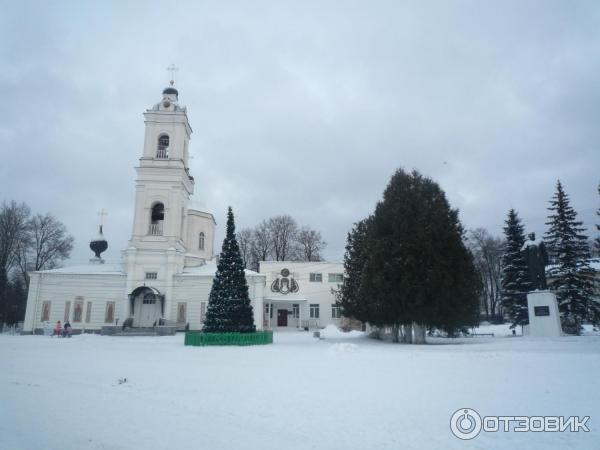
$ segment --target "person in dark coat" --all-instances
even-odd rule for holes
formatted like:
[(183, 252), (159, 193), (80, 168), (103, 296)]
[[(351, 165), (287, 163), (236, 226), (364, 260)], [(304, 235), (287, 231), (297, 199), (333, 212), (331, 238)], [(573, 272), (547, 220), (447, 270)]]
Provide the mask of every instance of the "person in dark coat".
[(68, 337), (70, 338), (72, 333), (72, 329), (69, 321), (68, 320), (64, 323), (63, 332), (63, 337)]

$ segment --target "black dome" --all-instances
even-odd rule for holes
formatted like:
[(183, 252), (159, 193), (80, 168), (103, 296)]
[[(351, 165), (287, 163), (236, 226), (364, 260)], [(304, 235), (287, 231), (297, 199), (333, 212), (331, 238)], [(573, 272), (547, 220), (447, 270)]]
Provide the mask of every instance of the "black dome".
[(175, 94), (177, 97), (178, 95), (178, 90), (172, 87), (168, 87), (164, 89), (162, 93), (164, 94), (162, 95), (171, 94)]

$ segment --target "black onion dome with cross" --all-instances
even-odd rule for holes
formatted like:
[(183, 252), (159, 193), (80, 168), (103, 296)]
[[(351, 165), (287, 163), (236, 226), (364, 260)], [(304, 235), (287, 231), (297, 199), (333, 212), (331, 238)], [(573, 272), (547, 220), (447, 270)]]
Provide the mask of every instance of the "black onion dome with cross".
[(107, 215), (107, 212), (103, 209), (97, 214), (101, 217), (98, 236), (94, 238), (90, 241), (90, 248), (95, 254), (95, 258), (101, 259), (101, 253), (107, 250), (108, 246), (107, 240), (105, 238), (103, 234), (103, 216)]
[(178, 99), (178, 91), (177, 89), (173, 87), (175, 81), (174, 78), (175, 73), (180, 69), (173, 64), (172, 64), (166, 69), (171, 73), (170, 86), (164, 89), (162, 93), (164, 94), (162, 95), (170, 94), (174, 94)]

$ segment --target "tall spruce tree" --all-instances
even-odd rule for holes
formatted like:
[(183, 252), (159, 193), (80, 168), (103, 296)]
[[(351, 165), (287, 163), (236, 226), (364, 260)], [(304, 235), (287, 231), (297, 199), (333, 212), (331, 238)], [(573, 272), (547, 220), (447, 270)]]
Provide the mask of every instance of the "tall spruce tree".
[(255, 331), (253, 312), (248, 293), (248, 286), (245, 276), (244, 267), (235, 233), (234, 215), (230, 206), (228, 212), (226, 236), (223, 243), (216, 274), (209, 297), (209, 302), (207, 310), (205, 323), (203, 328), (203, 332), (237, 332), (246, 333)]
[[(596, 248), (598, 253), (596, 254), (600, 255), (600, 223), (596, 225), (596, 228), (599, 233), (599, 235), (596, 239), (595, 242)], [(597, 212), (597, 215), (600, 216), (600, 206)], [(600, 185), (599, 183), (598, 190), (599, 196), (600, 194)]]
[(355, 224), (352, 230), (348, 233), (347, 240), (346, 249), (344, 257), (344, 269), (346, 276), (343, 284), (340, 289), (338, 298), (342, 308), (344, 316), (354, 318), (363, 322), (369, 321), (368, 310), (368, 299), (365, 294), (362, 284), (363, 278), (368, 256), (368, 250), (367, 246), (369, 217)]
[(563, 328), (566, 332), (580, 333), (582, 322), (586, 320), (595, 320), (600, 314), (599, 305), (592, 298), (593, 293), (594, 271), (590, 266), (590, 255), (587, 237), (584, 233), (583, 222), (577, 220), (577, 212), (570, 206), (569, 197), (565, 192), (559, 179), (556, 185), (556, 192), (550, 202), (548, 221), (549, 228), (545, 237), (552, 265), (547, 273), (551, 279), (550, 288), (556, 292), (563, 323)]
[(371, 324), (397, 327), (404, 325), (416, 324), (421, 332), (428, 326), (438, 327), (452, 333), (464, 326), (474, 325), (478, 322), (480, 282), (471, 255), (463, 241), (464, 232), (458, 218), (458, 212), (450, 207), (439, 185), (415, 171), (408, 173), (400, 169), (392, 177), (384, 192), (383, 199), (377, 206), (369, 227), (368, 238), (368, 258), (363, 272), (362, 287), (369, 303), (368, 319)]
[(527, 294), (531, 289), (531, 283), (528, 276), (527, 268), (527, 264), (521, 251), (525, 241), (524, 228), (516, 211), (511, 209), (505, 222), (506, 226), (503, 228), (505, 237), (505, 246), (502, 258), (502, 303), (511, 321), (511, 328), (521, 325), (525, 325), (529, 323), (528, 315)]

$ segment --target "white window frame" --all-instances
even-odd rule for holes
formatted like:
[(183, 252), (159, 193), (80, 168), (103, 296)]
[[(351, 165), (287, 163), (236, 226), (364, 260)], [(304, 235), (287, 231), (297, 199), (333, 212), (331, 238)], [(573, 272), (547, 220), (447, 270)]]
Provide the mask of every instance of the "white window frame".
[(204, 302), (200, 302), (200, 321), (203, 325), (206, 319), (207, 306), (207, 302), (203, 301)]
[(85, 323), (89, 323), (91, 322), (92, 310), (92, 302), (90, 301), (88, 301), (86, 305), (85, 318)]
[(311, 273), (313, 272), (309, 273), (309, 281), (312, 282), (322, 282), (322, 273)]
[[(116, 309), (116, 302), (112, 301), (107, 301), (109, 302), (106, 302), (104, 323), (110, 323), (114, 322), (115, 315)], [(112, 307), (112, 317), (109, 317), (108, 313), (111, 305)]]
[(332, 318), (337, 319), (341, 318), (341, 307), (338, 305), (332, 305)]
[(319, 319), (320, 317), (320, 304), (310, 304), (310, 318), (313, 319)]
[(342, 273), (328, 273), (328, 282), (331, 283), (343, 283), (344, 278)]

